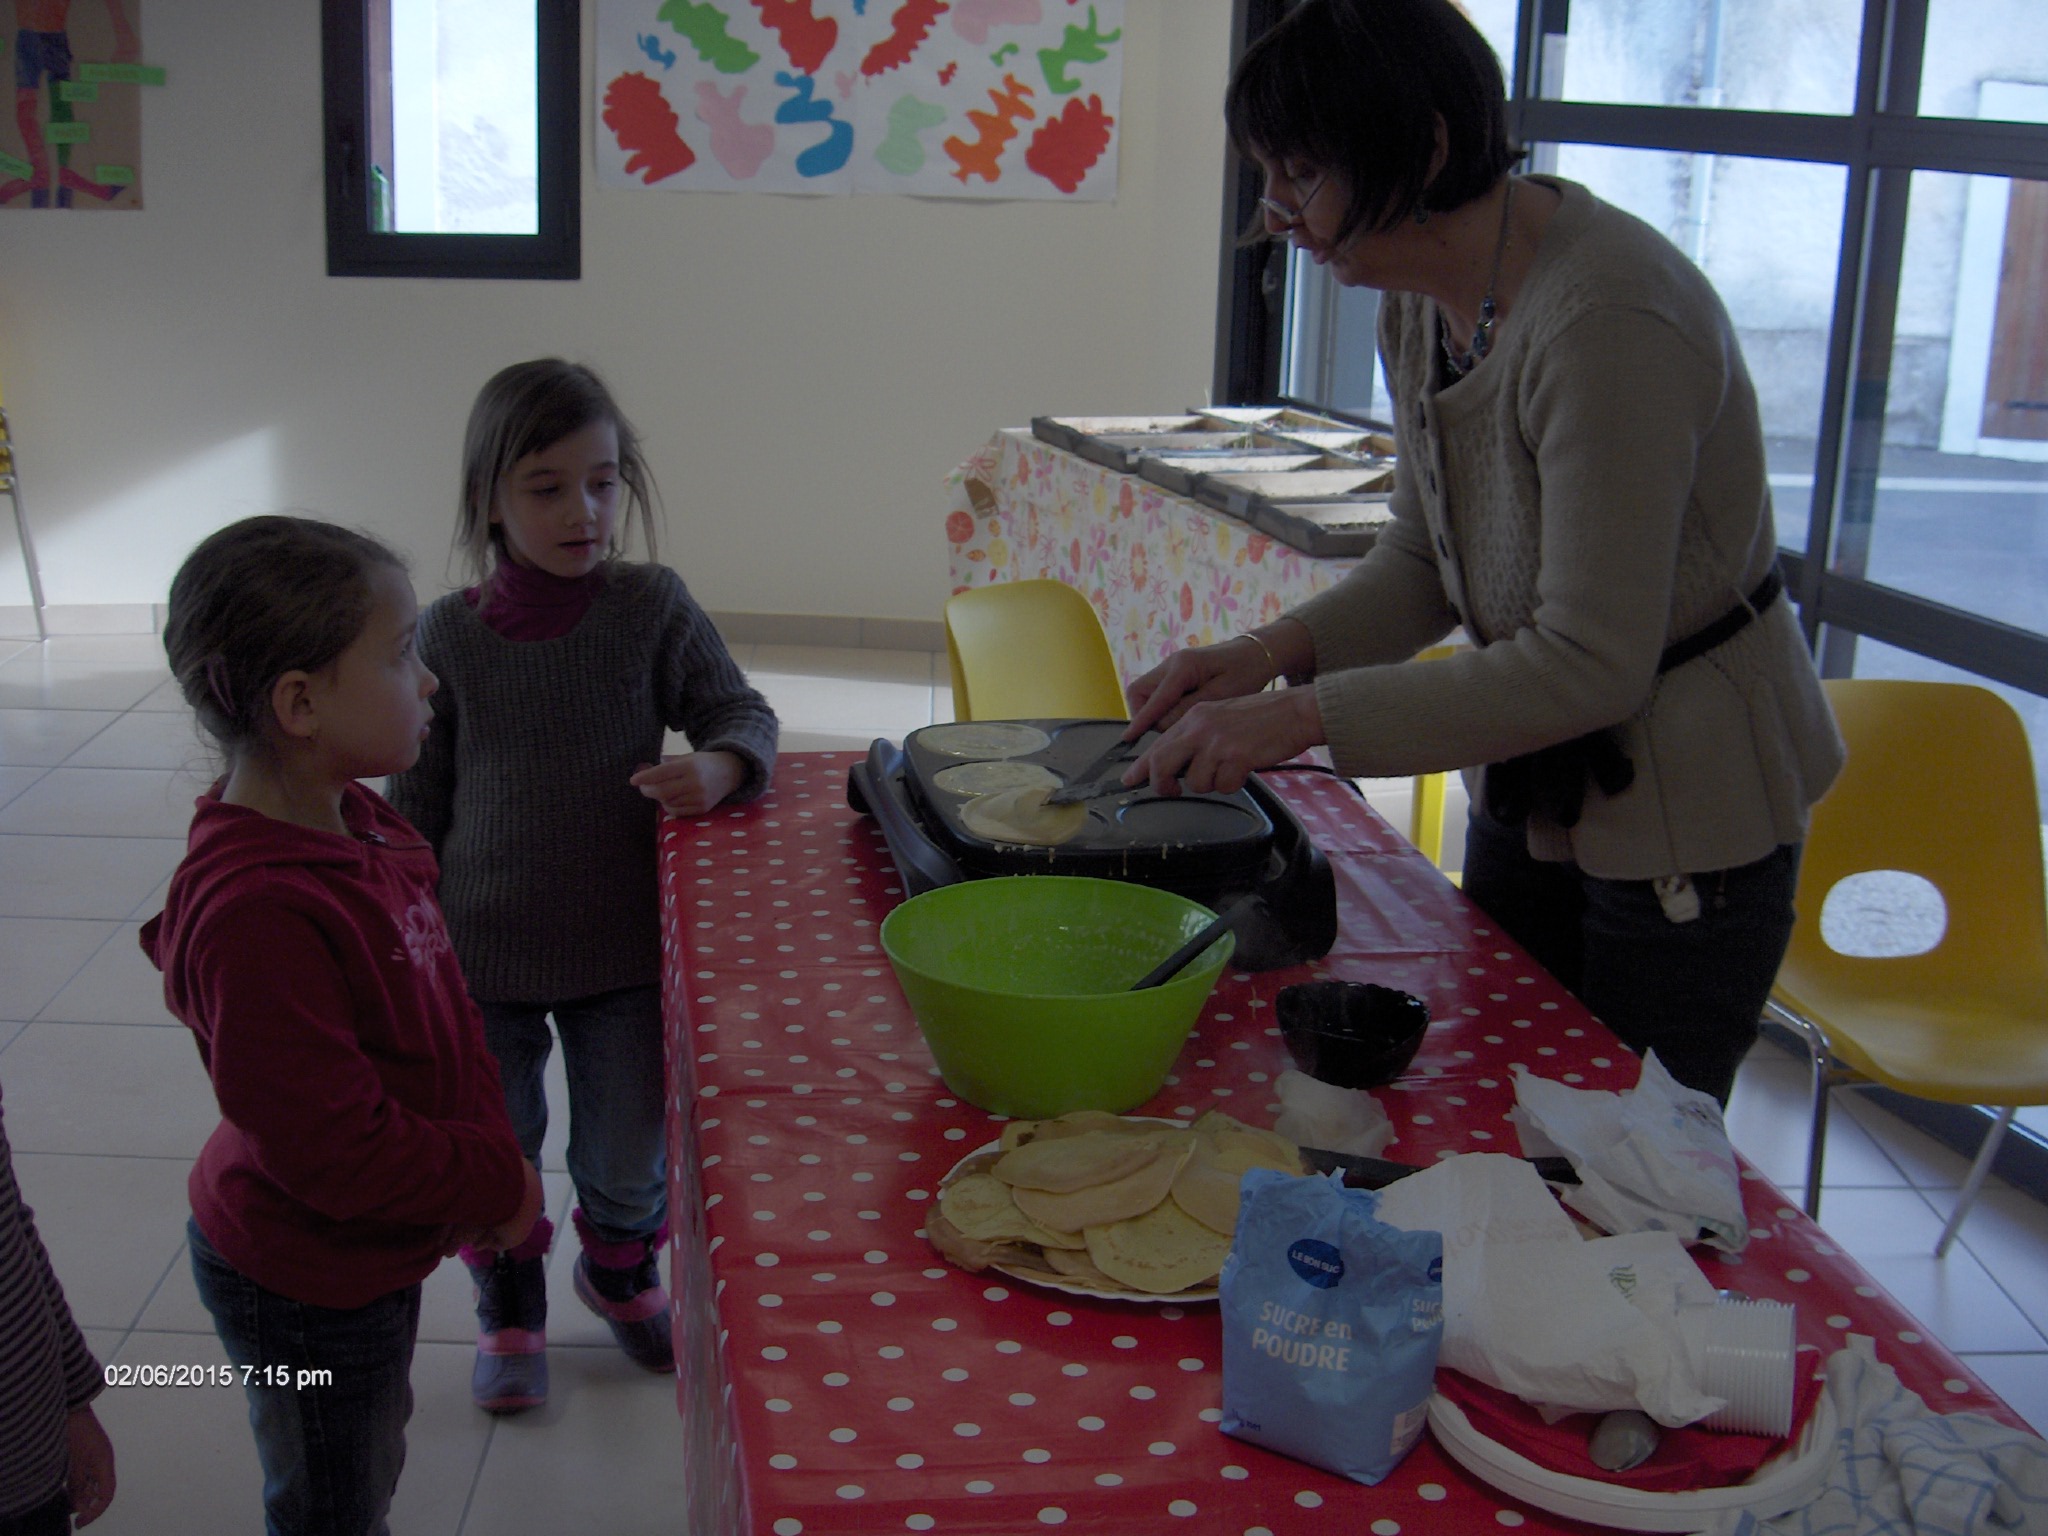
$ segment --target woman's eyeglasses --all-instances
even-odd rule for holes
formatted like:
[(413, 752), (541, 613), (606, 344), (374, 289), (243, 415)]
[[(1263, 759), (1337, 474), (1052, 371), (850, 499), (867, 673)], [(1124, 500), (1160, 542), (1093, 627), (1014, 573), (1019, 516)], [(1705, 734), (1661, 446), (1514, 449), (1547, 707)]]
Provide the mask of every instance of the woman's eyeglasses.
[(1290, 206), (1270, 196), (1262, 195), (1257, 199), (1259, 207), (1275, 220), (1280, 230), (1290, 230), (1300, 225), (1305, 217), (1307, 209), (1327, 179), (1327, 173), (1323, 173), (1299, 202)]

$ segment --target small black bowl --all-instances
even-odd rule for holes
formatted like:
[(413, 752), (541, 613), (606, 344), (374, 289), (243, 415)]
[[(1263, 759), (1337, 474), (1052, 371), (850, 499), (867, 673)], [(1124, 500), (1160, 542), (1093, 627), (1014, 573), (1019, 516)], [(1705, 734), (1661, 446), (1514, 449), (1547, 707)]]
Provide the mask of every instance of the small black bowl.
[(1399, 1077), (1416, 1056), (1430, 1023), (1427, 1006), (1415, 996), (1381, 985), (1331, 980), (1284, 987), (1275, 999), (1279, 1022), (1289, 1053), (1302, 1072), (1345, 1089), (1381, 1086)]

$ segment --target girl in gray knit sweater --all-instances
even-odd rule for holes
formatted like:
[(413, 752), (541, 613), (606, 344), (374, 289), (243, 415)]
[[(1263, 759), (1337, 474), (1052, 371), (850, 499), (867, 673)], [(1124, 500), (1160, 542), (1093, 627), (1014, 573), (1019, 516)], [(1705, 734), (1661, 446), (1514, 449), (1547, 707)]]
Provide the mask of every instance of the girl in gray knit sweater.
[[(565, 1051), (571, 1127), (567, 1163), (577, 1193), (575, 1289), (635, 1362), (658, 1372), (673, 1369), (667, 1303), (656, 1262), (666, 1231), (656, 838), (661, 815), (695, 815), (765, 789), (775, 758), (778, 723), (672, 569), (618, 559), (622, 505), (654, 552), (653, 487), (634, 432), (599, 378), (581, 366), (546, 358), (504, 369), (483, 387), (469, 418), (456, 546), (472, 563), (477, 584), (433, 603), (421, 619), (420, 652), (440, 680), (431, 732), (415, 768), (392, 779), (389, 798), (429, 839), (441, 863), (440, 895), (457, 954), (482, 1012), (521, 1146), (537, 1167), (548, 1118), (542, 1074), (555, 1034)], [(553, 1232), (546, 1219), (511, 1252), (464, 1251), (478, 1289), (479, 1338), (472, 1397), (487, 1412), (517, 1412), (546, 1400), (545, 1255)], [(682, 731), (696, 750), (661, 761), (666, 729)]]

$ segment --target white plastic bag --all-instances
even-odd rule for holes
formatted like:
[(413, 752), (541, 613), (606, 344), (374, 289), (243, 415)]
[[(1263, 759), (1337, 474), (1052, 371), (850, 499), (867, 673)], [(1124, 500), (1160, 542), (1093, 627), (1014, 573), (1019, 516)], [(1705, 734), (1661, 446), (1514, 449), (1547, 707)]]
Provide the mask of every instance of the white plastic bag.
[(1274, 1125), (1275, 1132), (1298, 1146), (1318, 1148), (1363, 1157), (1377, 1157), (1394, 1138), (1393, 1124), (1374, 1096), (1365, 1090), (1341, 1088), (1292, 1069), (1282, 1072), (1275, 1085), (1283, 1108)]
[(1563, 1153), (1582, 1181), (1562, 1191), (1565, 1202), (1607, 1233), (1669, 1231), (1687, 1245), (1699, 1240), (1729, 1252), (1741, 1252), (1749, 1237), (1737, 1165), (1718, 1104), (1711, 1096), (1676, 1083), (1652, 1052), (1645, 1058), (1636, 1088), (1621, 1092), (1576, 1089), (1515, 1068), (1517, 1107), (1512, 1113), (1527, 1157)]

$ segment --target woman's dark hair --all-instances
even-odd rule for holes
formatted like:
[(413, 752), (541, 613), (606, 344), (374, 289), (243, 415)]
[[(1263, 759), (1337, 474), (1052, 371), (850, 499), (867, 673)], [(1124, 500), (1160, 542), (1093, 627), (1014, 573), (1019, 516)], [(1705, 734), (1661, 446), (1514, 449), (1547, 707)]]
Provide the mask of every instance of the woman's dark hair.
[[(1444, 211), (1459, 207), (1489, 190), (1519, 157), (1507, 134), (1503, 73), (1491, 47), (1451, 0), (1306, 0), (1247, 49), (1228, 87), (1225, 110), (1230, 139), (1241, 155), (1256, 150), (1276, 160), (1304, 162), (1348, 178), (1353, 196), (1335, 240), (1340, 244), (1359, 230), (1386, 231), (1421, 210)], [(1433, 179), (1430, 175), (1439, 118), (1443, 123), (1446, 157)]]
[(171, 584), (164, 641), (171, 672), (201, 725), (231, 760), (261, 740), (269, 723), (270, 695), (278, 678), (291, 670), (317, 671), (333, 662), (360, 635), (375, 600), (371, 576), (380, 567), (404, 572), (404, 562), (392, 549), (366, 534), (300, 516), (266, 515), (239, 521), (210, 535), (189, 554)]
[(507, 366), (484, 384), (473, 405), (465, 434), (461, 500), (454, 546), (477, 582), (487, 586), (504, 554), (502, 528), (490, 519), (501, 484), (518, 460), (596, 422), (610, 421), (618, 434), (618, 475), (625, 494), (627, 519), (637, 516), (649, 560), (656, 558), (655, 491), (636, 433), (599, 377), (587, 367), (550, 357)]

